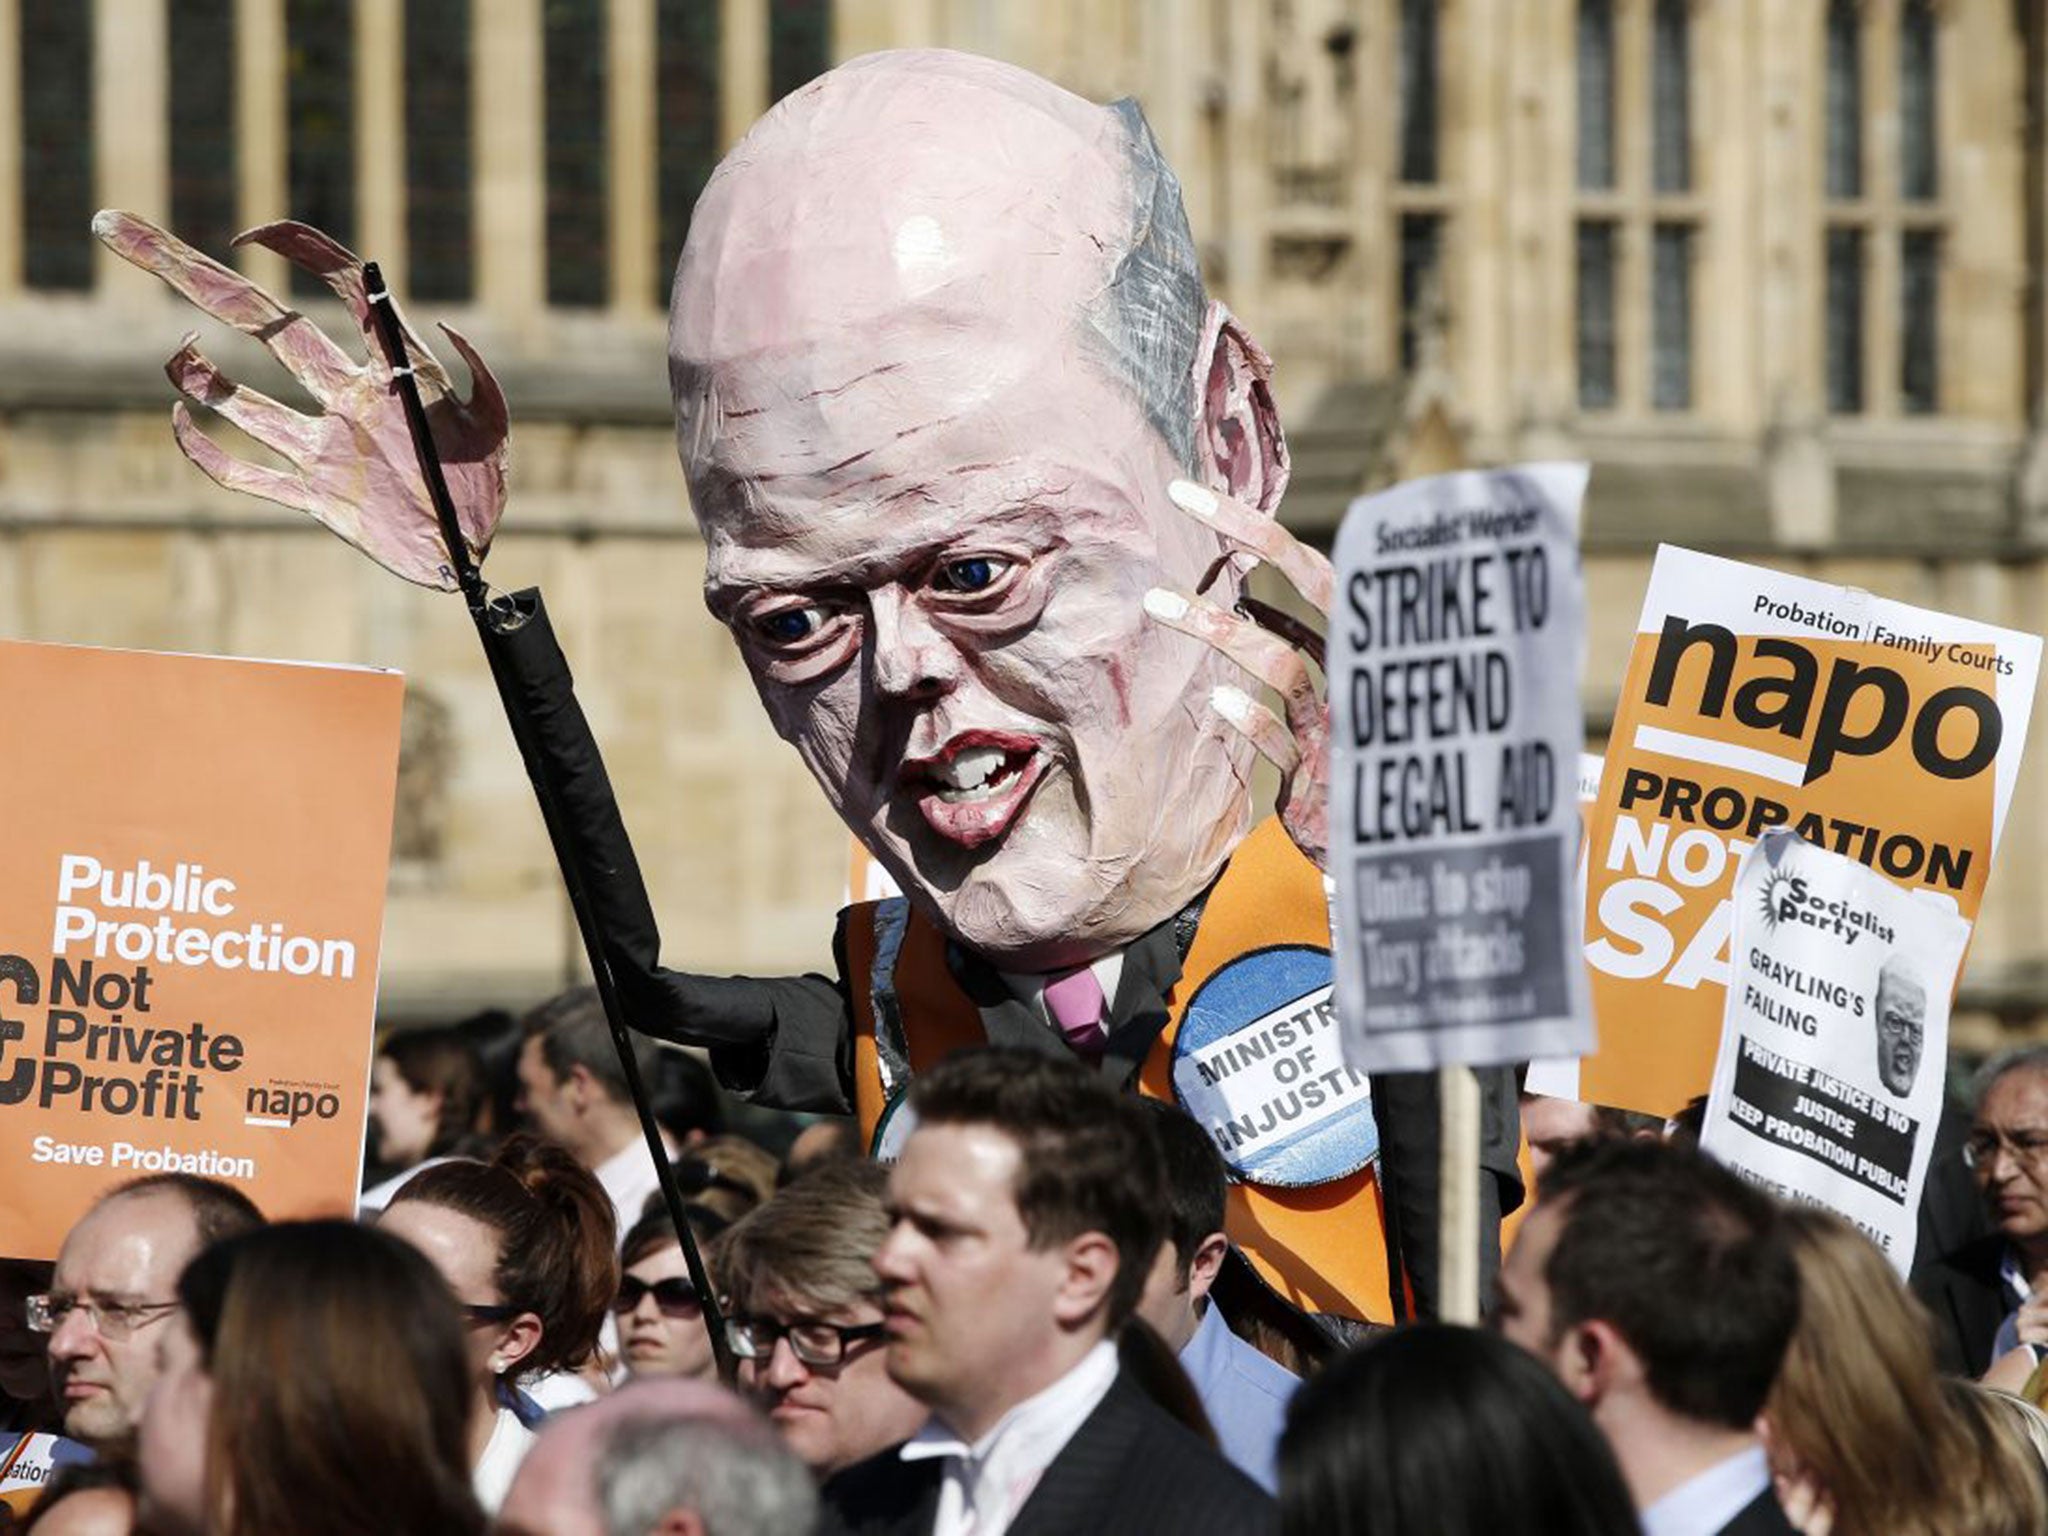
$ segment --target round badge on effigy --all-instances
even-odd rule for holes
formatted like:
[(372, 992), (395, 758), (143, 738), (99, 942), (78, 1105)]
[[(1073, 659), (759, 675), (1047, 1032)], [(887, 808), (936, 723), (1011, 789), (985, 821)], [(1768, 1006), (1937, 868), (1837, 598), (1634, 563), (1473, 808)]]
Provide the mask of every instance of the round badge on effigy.
[(917, 1124), (916, 1113), (907, 1105), (908, 1087), (897, 1090), (887, 1101), (878, 1120), (871, 1142), (870, 1159), (886, 1166), (895, 1164), (904, 1146)]
[(1181, 1107), (1209, 1132), (1234, 1175), (1247, 1182), (1276, 1187), (1306, 1187), (1340, 1179), (1373, 1164), (1380, 1148), (1366, 1073), (1349, 1068), (1342, 1058), (1333, 992), (1333, 965), (1329, 951), (1304, 944), (1259, 949), (1233, 959), (1210, 976), (1191, 998), (1174, 1043), (1171, 1076)]

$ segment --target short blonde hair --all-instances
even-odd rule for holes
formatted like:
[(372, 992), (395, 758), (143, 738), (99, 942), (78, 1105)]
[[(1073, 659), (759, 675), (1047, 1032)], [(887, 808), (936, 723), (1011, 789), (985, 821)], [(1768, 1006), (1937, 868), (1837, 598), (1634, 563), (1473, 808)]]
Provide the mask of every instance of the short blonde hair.
[(2036, 1536), (2048, 1527), (2048, 1490), (2044, 1490), (2040, 1414), (2014, 1395), (1953, 1378), (1943, 1384), (1961, 1430), (1962, 1455), (1944, 1465), (1949, 1482), (1951, 1528), (1975, 1536)]
[(712, 1249), (715, 1281), (734, 1311), (751, 1312), (774, 1294), (821, 1315), (879, 1299), (880, 1285), (870, 1262), (889, 1232), (883, 1203), (887, 1172), (874, 1163), (847, 1160), (827, 1164), (791, 1183), (724, 1233)]

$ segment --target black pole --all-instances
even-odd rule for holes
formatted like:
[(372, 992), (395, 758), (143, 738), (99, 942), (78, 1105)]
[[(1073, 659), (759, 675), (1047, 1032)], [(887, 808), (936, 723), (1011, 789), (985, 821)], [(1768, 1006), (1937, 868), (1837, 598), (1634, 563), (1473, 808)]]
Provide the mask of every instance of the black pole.
[(721, 1310), (700, 1251), (686, 1219), (682, 1199), (638, 1066), (591, 902), (586, 893), (559, 798), (520, 696), (505, 674), (497, 649), (490, 642), (493, 627), (500, 619), (517, 625), (517, 610), (492, 605), (486, 583), (463, 538), (389, 291), (375, 262), (364, 263), (364, 283), (377, 336), (389, 364), (454, 575), (476, 625), (515, 740), (535, 791), (647, 1147), (656, 1166), (661, 1194), (698, 1296), (718, 1375), (728, 1386), (735, 1380), (735, 1362), (726, 1339)]

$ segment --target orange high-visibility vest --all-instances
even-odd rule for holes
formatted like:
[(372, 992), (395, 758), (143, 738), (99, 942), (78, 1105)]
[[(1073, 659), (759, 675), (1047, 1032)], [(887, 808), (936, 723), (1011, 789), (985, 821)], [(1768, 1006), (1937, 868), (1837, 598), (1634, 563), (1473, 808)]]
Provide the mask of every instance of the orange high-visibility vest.
[[(1272, 1096), (1263, 1117), (1256, 1110), (1222, 1120), (1198, 1114), (1235, 1167), (1252, 1143), (1278, 1140), (1278, 1152), (1230, 1186), (1227, 1233), (1265, 1281), (1296, 1307), (1381, 1322), (1393, 1321), (1383, 1202), (1374, 1171), (1378, 1139), (1370, 1122), (1363, 1076), (1336, 1066), (1333, 1013), (1306, 1000), (1290, 1021), (1245, 1018), (1240, 1033), (1216, 1033), (1216, 1010), (1201, 1004), (1208, 1073), (1175, 1046), (1193, 1000), (1245, 990), (1241, 983), (1279, 971), (1319, 970), (1327, 988), (1330, 934), (1323, 876), (1296, 848), (1277, 819), (1268, 819), (1248, 835), (1211, 891), (1168, 1004), (1169, 1020), (1141, 1066), (1137, 1086), (1149, 1096), (1175, 1102), (1176, 1067), (1184, 1085), (1203, 1083), (1221, 1067), (1265, 1072), (1314, 1059), (1320, 1077)], [(979, 1012), (947, 967), (945, 936), (899, 899), (852, 906), (845, 925), (847, 977), (854, 1010), (854, 1099), (863, 1134), (872, 1147), (911, 1076), (955, 1051), (987, 1043)], [(1317, 1139), (1310, 1163), (1328, 1166), (1333, 1152), (1344, 1171), (1319, 1183), (1293, 1166), (1284, 1185), (1257, 1180), (1286, 1156), (1291, 1133), (1297, 1165), (1303, 1136)], [(1335, 1094), (1347, 1107), (1342, 1125), (1311, 1126), (1309, 1098), (1326, 1114)], [(1296, 1134), (1276, 1123), (1288, 1106), (1310, 1130)], [(1298, 1043), (1310, 1028), (1326, 1042), (1312, 1059)], [(1286, 1006), (1297, 983), (1285, 984), (1270, 1006)], [(1275, 1063), (1276, 1040), (1286, 1042), (1295, 1059)], [(900, 1037), (908, 1061), (882, 1042)]]

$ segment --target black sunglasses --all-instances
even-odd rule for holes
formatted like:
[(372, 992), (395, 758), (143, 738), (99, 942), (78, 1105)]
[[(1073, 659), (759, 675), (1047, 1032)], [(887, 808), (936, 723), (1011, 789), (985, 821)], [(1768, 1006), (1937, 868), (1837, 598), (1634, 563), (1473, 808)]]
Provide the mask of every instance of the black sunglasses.
[(649, 1283), (629, 1275), (621, 1278), (618, 1291), (612, 1303), (612, 1310), (621, 1316), (635, 1310), (643, 1298), (651, 1293), (661, 1314), (672, 1317), (689, 1316), (700, 1309), (699, 1295), (691, 1281), (683, 1277), (673, 1277)]
[(720, 1189), (756, 1200), (758, 1192), (752, 1185), (721, 1170), (707, 1159), (685, 1156), (671, 1164), (679, 1192), (687, 1195)]

